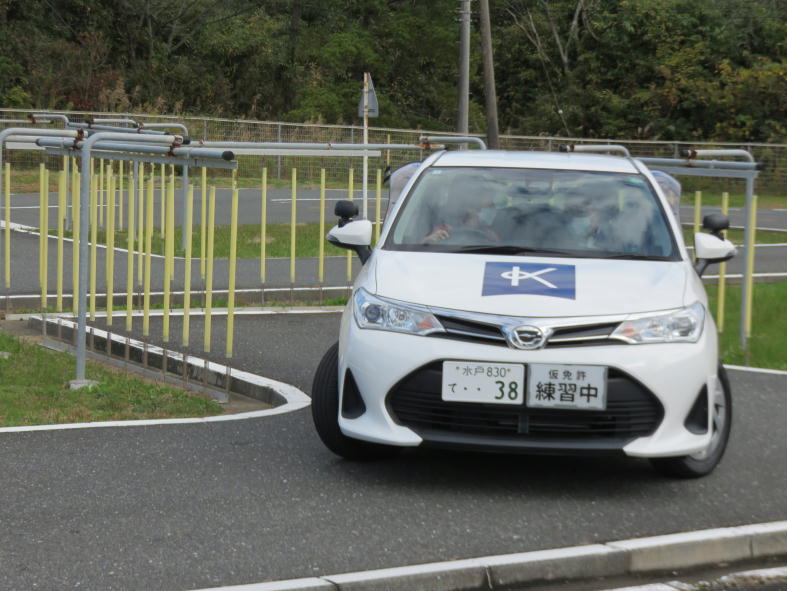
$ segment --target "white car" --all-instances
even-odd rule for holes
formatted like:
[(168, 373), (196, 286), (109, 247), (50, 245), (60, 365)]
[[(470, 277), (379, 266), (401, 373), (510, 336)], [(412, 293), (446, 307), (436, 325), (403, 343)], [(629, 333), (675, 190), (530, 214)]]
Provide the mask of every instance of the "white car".
[(718, 214), (707, 216), (703, 225), (713, 233), (695, 236), (697, 263), (693, 263), (683, 240), (680, 225), (651, 172), (637, 159), (603, 155), (469, 150), (437, 152), (423, 162), (389, 212), (376, 247), (371, 248), (371, 222), (351, 219), (358, 214), (352, 201), (337, 204), (340, 223), (327, 234), (330, 242), (356, 251), (364, 262), (342, 318), (340, 341), (327, 352), (316, 371), (312, 393), (313, 418), (321, 439), (332, 451), (348, 459), (384, 458), (406, 447), (433, 446), (466, 450), (561, 454), (619, 454), (650, 459), (657, 469), (676, 476), (695, 477), (709, 473), (722, 458), (731, 428), (730, 382), (718, 360), (717, 333), (700, 276), (708, 263), (731, 259), (736, 249), (721, 233), (730, 223)]

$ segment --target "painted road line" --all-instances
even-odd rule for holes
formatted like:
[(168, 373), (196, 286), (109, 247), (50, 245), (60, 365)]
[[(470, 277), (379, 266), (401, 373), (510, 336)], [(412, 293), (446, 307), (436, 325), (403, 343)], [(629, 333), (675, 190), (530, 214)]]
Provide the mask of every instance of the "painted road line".
[[(341, 290), (348, 291), (352, 289), (352, 286), (344, 285), (339, 286), (309, 287), (280, 287), (262, 288), (263, 292), (286, 292), (293, 291), (297, 292), (318, 291), (336, 291)], [(13, 299), (40, 298), (39, 294), (35, 293), (30, 293), (26, 294), (20, 294), (0, 295), (0, 299)], [(241, 288), (243, 289), (236, 289), (236, 293), (260, 293), (261, 288)], [(206, 292), (202, 290), (192, 290), (191, 295), (202, 295)], [(170, 296), (184, 295), (184, 291), (171, 291)], [(228, 289), (214, 289), (211, 293), (227, 293)], [(151, 292), (151, 295), (163, 295), (163, 291)], [(97, 297), (106, 297), (107, 293), (96, 293)], [(48, 294), (47, 298), (56, 298), (56, 294)], [(71, 298), (73, 294), (68, 293), (63, 295)]]
[[(236, 309), (235, 315), (293, 315), (316, 314), (331, 314), (340, 313), (344, 310), (344, 306), (306, 307), (252, 307)], [(39, 319), (41, 315), (37, 313), (11, 313), (5, 316), (9, 320), (20, 320)], [(68, 321), (74, 317), (72, 313), (61, 312), (63, 313), (47, 313), (47, 319), (55, 319), (60, 318)], [(202, 308), (190, 308), (189, 315), (204, 315), (206, 310)], [(227, 315), (227, 310), (224, 308), (212, 309), (212, 315), (217, 316)], [(170, 316), (184, 316), (184, 309), (171, 309)], [(164, 310), (158, 309), (153, 309), (148, 312), (151, 317), (163, 315)], [(107, 316), (107, 311), (96, 310), (96, 318), (102, 318)], [(144, 315), (144, 310), (132, 310), (132, 316), (139, 317)]]
[[(765, 558), (787, 554), (787, 521), (687, 532), (589, 545), (399, 567), (247, 585), (215, 587), (199, 591), (288, 591), (292, 590), (375, 591), (410, 591), (414, 589), (428, 589), (432, 591), (457, 591), (471, 589), (509, 589), (541, 582), (553, 582), (557, 580), (583, 580), (605, 576), (617, 576), (713, 565), (719, 563)], [(667, 591), (675, 591), (677, 587), (667, 587)]]
[[(37, 236), (41, 235), (37, 228), (12, 222), (10, 225), (10, 230)], [(289, 260), (290, 257), (268, 257), (266, 261)], [(327, 259), (344, 259), (345, 255), (333, 255), (324, 257)], [(115, 252), (129, 252), (125, 248), (115, 247)], [(153, 253), (150, 255), (155, 258), (159, 258), (163, 259), (165, 256)], [(103, 249), (107, 248), (105, 244), (98, 243), (96, 248)], [(185, 261), (185, 257), (174, 256), (174, 260)], [(5, 228), (5, 222), (0, 219), (0, 230)], [(48, 240), (57, 240), (57, 235), (49, 235)], [(62, 239), (66, 242), (73, 242), (73, 238), (65, 237)], [(317, 259), (317, 257), (301, 257), (302, 260)], [(139, 250), (135, 249), (133, 253), (140, 254)]]
[(760, 373), (774, 375), (787, 376), (787, 371), (753, 367), (732, 365), (724, 364), (724, 367), (731, 370), (748, 372), (755, 373)]
[[(775, 272), (773, 273), (754, 273), (753, 276), (755, 278), (770, 278), (787, 277), (787, 272)], [(741, 278), (744, 276), (741, 274), (728, 274), (724, 275), (728, 279)], [(706, 279), (718, 279), (720, 275), (716, 274), (717, 275), (705, 275), (701, 278)]]

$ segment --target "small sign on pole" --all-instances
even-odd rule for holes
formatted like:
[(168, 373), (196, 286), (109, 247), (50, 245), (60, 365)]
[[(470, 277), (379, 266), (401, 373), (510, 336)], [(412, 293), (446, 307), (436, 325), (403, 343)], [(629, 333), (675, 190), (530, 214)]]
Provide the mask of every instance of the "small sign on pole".
[[(365, 81), (368, 80), (368, 118), (375, 118), (379, 117), (379, 107), (375, 89), (374, 88), (371, 76), (369, 73), (365, 73)], [(358, 109), (358, 117), (363, 118), (367, 111), (364, 104), (364, 95), (367, 94), (367, 89), (365, 88), (359, 100)]]
[[(363, 118), (363, 141), (364, 145), (368, 144), (368, 118), (379, 116), (379, 108), (376, 95), (370, 74), (367, 71), (364, 75), (364, 80), (363, 91), (359, 102), (358, 115)], [(364, 151), (363, 162), (362, 194), (363, 200), (363, 218), (368, 220), (368, 155)]]

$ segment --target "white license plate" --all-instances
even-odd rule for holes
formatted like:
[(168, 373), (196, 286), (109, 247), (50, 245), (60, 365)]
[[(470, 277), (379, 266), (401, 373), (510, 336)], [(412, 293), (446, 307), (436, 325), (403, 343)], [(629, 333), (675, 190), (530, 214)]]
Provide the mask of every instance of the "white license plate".
[(527, 393), (527, 407), (590, 410), (606, 410), (606, 400), (607, 368), (603, 366), (546, 364), (529, 364), (529, 371)]
[(465, 361), (444, 361), (442, 376), (442, 397), (443, 401), (487, 403), (515, 405), (522, 405), (524, 398), (524, 381), (525, 367), (521, 364), (491, 363), (484, 363)]

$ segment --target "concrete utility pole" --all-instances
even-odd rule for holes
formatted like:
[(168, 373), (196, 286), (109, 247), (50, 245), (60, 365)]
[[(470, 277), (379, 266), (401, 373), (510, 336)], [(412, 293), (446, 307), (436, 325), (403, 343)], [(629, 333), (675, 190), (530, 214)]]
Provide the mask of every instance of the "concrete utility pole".
[(499, 136), (497, 106), (491, 29), (489, 6), (489, 0), (479, 0), (479, 9), (484, 79), (487, 132), (487, 144), (490, 149), (499, 149)]
[(470, 18), (471, 14), (470, 3), (471, 0), (460, 0), (460, 8), (459, 15), (460, 29), (459, 92), (457, 126), (456, 131), (461, 134), (468, 134), (469, 88), (470, 37)]

